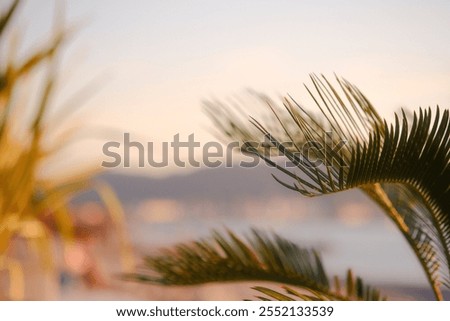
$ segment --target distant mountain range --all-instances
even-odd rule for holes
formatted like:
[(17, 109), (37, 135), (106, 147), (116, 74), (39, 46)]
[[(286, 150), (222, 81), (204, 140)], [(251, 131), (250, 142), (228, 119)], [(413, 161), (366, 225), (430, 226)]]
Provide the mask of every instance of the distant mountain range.
[(267, 167), (247, 168), (206, 168), (197, 170), (184, 175), (175, 175), (162, 178), (156, 178), (141, 176), (107, 173), (98, 177), (112, 186), (121, 198), (123, 197), (126, 202), (146, 198), (168, 198), (180, 200), (207, 199), (215, 201), (227, 201), (244, 197), (253, 198), (265, 197), (287, 193), (292, 194), (275, 181), (270, 174), (272, 172)]
[[(266, 199), (279, 197), (296, 200), (295, 202), (310, 202), (332, 211), (338, 207), (350, 201), (368, 203), (366, 197), (358, 191), (353, 191), (313, 198), (307, 198), (282, 186), (274, 180), (271, 174), (275, 174), (282, 178), (284, 178), (277, 170), (262, 166), (254, 168), (244, 168), (240, 167), (226, 168), (206, 168), (197, 170), (184, 175), (176, 175), (160, 178), (109, 172), (99, 175), (96, 179), (106, 182), (113, 188), (122, 202), (126, 205), (149, 199), (172, 199), (182, 202), (192, 202), (207, 200), (214, 203), (222, 203), (238, 202), (244, 199)], [(76, 197), (75, 203), (97, 200), (97, 196), (92, 191)]]

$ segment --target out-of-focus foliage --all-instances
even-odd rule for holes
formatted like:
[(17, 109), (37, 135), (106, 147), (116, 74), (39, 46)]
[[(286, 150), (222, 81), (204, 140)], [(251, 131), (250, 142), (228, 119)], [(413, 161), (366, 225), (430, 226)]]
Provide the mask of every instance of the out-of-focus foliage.
[[(15, 24), (13, 19), (22, 1), (16, 0), (7, 7), (0, 17), (0, 43), (2, 50), (0, 54), (0, 272), (9, 274), (9, 292), (4, 297), (12, 299), (24, 299), (25, 283), (21, 263), (13, 258), (11, 254), (12, 248), (17, 240), (25, 240), (29, 248), (36, 249), (45, 269), (55, 271), (54, 240), (62, 241), (65, 246), (72, 244), (75, 238), (73, 219), (70, 212), (69, 201), (72, 196), (90, 186), (89, 180), (96, 170), (86, 170), (77, 174), (68, 168), (65, 177), (44, 178), (41, 174), (42, 168), (52, 159), (58, 159), (61, 148), (72, 137), (73, 131), (63, 133), (60, 140), (50, 146), (45, 139), (53, 132), (48, 112), (55, 89), (57, 57), (68, 34), (61, 26), (55, 26), (55, 34), (35, 49), (27, 51), (27, 55), (19, 59), (15, 49), (14, 37), (9, 34)], [(106, 187), (102, 187), (105, 200), (111, 204), (109, 210), (114, 213), (114, 222), (123, 227), (121, 207), (114, 196)], [(26, 80), (39, 72), (44, 74), (40, 79), (38, 94), (35, 105), (23, 99), (32, 90)], [(24, 115), (24, 110), (31, 108), (31, 120)], [(130, 264), (130, 257), (125, 261)]]
[[(51, 151), (44, 146), (43, 141), (49, 130), (46, 124), (46, 114), (54, 85), (54, 77), (52, 63), (64, 39), (64, 33), (59, 33), (46, 44), (28, 54), (28, 56), (18, 61), (14, 55), (8, 56), (11, 40), (7, 35), (8, 29), (12, 27), (12, 21), (21, 1), (14, 1), (0, 17), (0, 41), (3, 49), (0, 62), (0, 270), (8, 270), (10, 277), (10, 289), (9, 298), (14, 299), (22, 299), (24, 290), (24, 283), (20, 263), (9, 257), (9, 249), (15, 239), (21, 238), (33, 245), (38, 251), (46, 268), (52, 269), (52, 241), (55, 232), (62, 240), (70, 242), (73, 236), (72, 224), (67, 204), (70, 195), (86, 187), (86, 177), (78, 177), (62, 182), (40, 179), (39, 174), (42, 165), (58, 150)], [(18, 138), (17, 127), (23, 120), (16, 111), (23, 102), (18, 96), (26, 78), (40, 68), (45, 68), (47, 72), (43, 85), (41, 96), (33, 110), (33, 118), (26, 125), (25, 133)]]

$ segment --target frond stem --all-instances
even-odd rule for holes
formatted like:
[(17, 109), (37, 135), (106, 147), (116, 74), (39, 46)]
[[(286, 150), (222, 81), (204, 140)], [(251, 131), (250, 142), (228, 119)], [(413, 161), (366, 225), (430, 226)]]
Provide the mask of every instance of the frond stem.
[(392, 203), (379, 183), (374, 183), (376, 184), (365, 185), (360, 188), (380, 206), (388, 215), (394, 223), (400, 230), (410, 246), (413, 250), (421, 265), (426, 275), (428, 281), (433, 291), (436, 300), (441, 301), (444, 299), (442, 293), (438, 284), (431, 274), (425, 262), (422, 258), (416, 244), (410, 234), (410, 230), (402, 217), (396, 209)]

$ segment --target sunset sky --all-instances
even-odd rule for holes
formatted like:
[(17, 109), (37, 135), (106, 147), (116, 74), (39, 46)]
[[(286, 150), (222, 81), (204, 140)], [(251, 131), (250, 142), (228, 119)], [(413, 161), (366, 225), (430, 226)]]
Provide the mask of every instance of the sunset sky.
[[(187, 138), (191, 132), (203, 142), (213, 138), (208, 132), (209, 121), (202, 112), (202, 99), (215, 97), (221, 99), (243, 93), (245, 88), (252, 88), (273, 95), (289, 93), (300, 100), (307, 97), (301, 83), (308, 82), (309, 72), (323, 73), (331, 77), (335, 72), (356, 84), (369, 98), (383, 115), (389, 115), (400, 107), (441, 106), (448, 109), (450, 102), (450, 1), (181, 1), (67, 0), (64, 10), (67, 24), (79, 24), (79, 30), (65, 50), (61, 78), (63, 85), (57, 101), (63, 101), (72, 93), (97, 77), (101, 86), (97, 94), (84, 105), (77, 115), (88, 127), (107, 126), (131, 133), (137, 139), (157, 142), (170, 141), (176, 132)], [(24, 48), (45, 38), (52, 26), (55, 10), (55, 0), (27, 1), (23, 8), (18, 22), (24, 34)], [(102, 159), (101, 144), (90, 142), (77, 143), (92, 157)]]

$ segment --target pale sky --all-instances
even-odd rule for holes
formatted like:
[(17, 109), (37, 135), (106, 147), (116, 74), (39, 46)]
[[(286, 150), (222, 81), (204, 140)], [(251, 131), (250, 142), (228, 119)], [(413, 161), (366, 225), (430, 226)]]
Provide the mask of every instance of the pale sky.
[[(248, 87), (273, 95), (289, 93), (300, 100), (307, 96), (301, 84), (308, 81), (308, 74), (314, 72), (332, 76), (334, 72), (355, 83), (385, 116), (402, 106), (412, 108), (438, 105), (448, 109), (450, 102), (450, 1), (246, 1), (237, 1), (67, 0), (65, 10), (67, 23), (81, 23), (81, 28), (64, 53), (63, 75), (64, 85), (60, 95), (61, 100), (97, 76), (102, 75), (107, 80), (93, 99), (85, 104), (79, 114), (87, 126), (107, 125), (122, 131), (131, 132), (134, 137), (157, 142), (168, 141), (178, 132), (183, 138), (193, 132), (199, 140), (206, 141), (212, 138), (207, 129), (210, 123), (202, 111), (201, 100), (207, 98), (225, 98), (241, 93)], [(25, 32), (25, 45), (44, 39), (50, 29), (55, 9), (54, 0), (29, 1), (22, 8), (19, 24)], [(102, 159), (101, 144), (83, 142), (83, 153)]]

